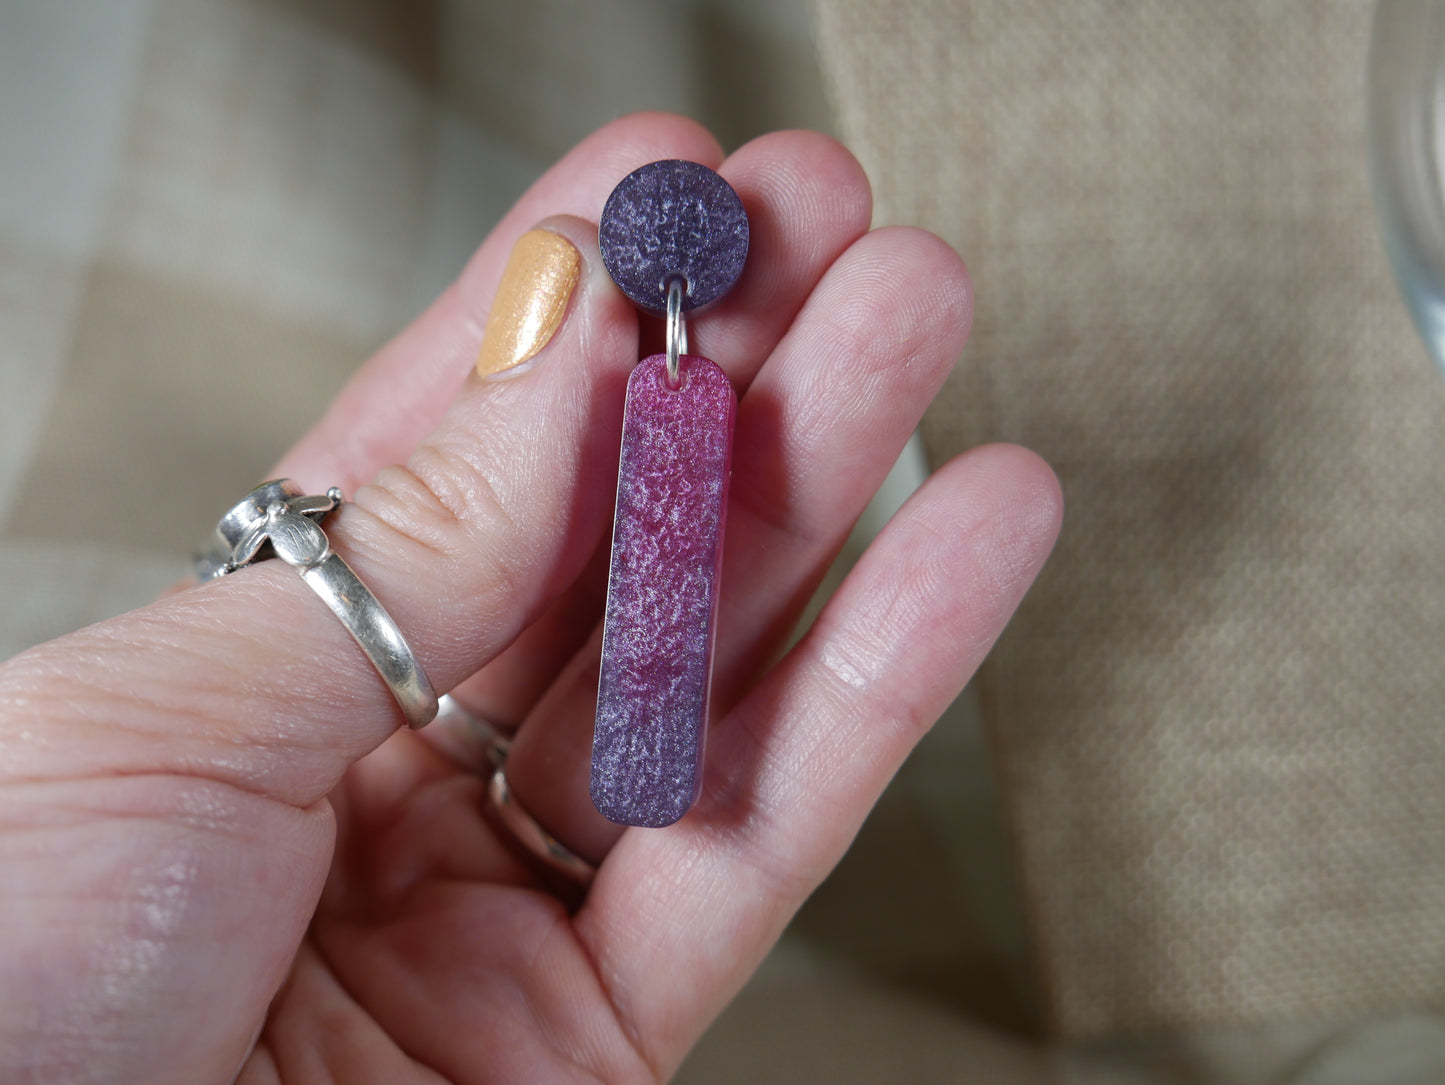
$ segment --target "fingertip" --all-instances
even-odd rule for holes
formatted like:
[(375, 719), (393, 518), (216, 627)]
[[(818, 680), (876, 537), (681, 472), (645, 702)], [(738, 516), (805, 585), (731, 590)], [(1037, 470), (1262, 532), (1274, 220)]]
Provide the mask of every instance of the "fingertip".
[(636, 317), (631, 307), (612, 285), (599, 251), (597, 225), (575, 214), (551, 214), (518, 237), (495, 289), (474, 370), (474, 378), (489, 383), (509, 382), (536, 370), (543, 358), (558, 353), (584, 365), (613, 359), (616, 336), (623, 336), (623, 348), (635, 355)]
[(942, 301), (951, 311), (956, 326), (965, 342), (970, 333), (975, 310), (975, 292), (970, 272), (961, 254), (941, 237), (928, 231), (915, 228), (903, 228), (920, 235), (919, 244), (928, 252), (928, 258)]
[(577, 215), (563, 213), (550, 215), (536, 223), (533, 229), (558, 235), (566, 239), (576, 250), (583, 266), (582, 279), (585, 283), (599, 276), (609, 278), (602, 262), (598, 244), (598, 229), (595, 223)]
[(971, 329), (974, 310), (974, 291), (970, 273), (962, 257), (949, 243), (930, 231), (913, 226), (890, 226), (877, 229), (868, 235), (867, 242), (896, 262), (900, 270), (898, 274), (906, 276), (917, 304), (939, 311), (945, 316), (945, 323), (957, 338), (956, 351), (961, 351)]
[(588, 327), (583, 333), (583, 343), (595, 343), (614, 333), (623, 333), (630, 344), (625, 352), (636, 355), (637, 313), (635, 308), (614, 284), (602, 258), (596, 223), (583, 217), (570, 214), (555, 214), (541, 220), (535, 228), (555, 233), (567, 239), (576, 248), (582, 263), (578, 295), (588, 311), (583, 315)]
[(604, 158), (620, 154), (627, 162), (646, 155), (650, 147), (656, 153), (635, 164), (639, 165), (662, 158), (682, 158), (716, 168), (724, 159), (723, 147), (707, 128), (690, 117), (665, 111), (638, 111), (618, 118), (599, 129), (579, 144), (576, 152), (597, 152)]
[(720, 170), (736, 187), (759, 193), (773, 193), (772, 201), (802, 207), (840, 235), (860, 236), (870, 227), (873, 208), (871, 184), (860, 162), (840, 141), (819, 132), (799, 129), (771, 132), (752, 139), (727, 158)]
[(1029, 449), (1014, 445), (999, 445), (994, 447), (1004, 449), (1016, 465), (1016, 469), (1027, 484), (1026, 490), (1031, 496), (1031, 504), (1038, 512), (1042, 538), (1051, 546), (1062, 528), (1065, 503), (1061, 481), (1051, 465), (1039, 454)]
[(872, 231), (857, 240), (831, 266), (791, 331), (795, 337), (807, 333), (804, 349), (816, 358), (809, 364), (824, 363), (837, 370), (848, 369), (859, 396), (875, 397), (878, 390), (865, 382), (886, 380), (896, 393), (899, 380), (924, 396), (910, 422), (910, 429), (956, 363), (967, 341), (973, 315), (973, 290), (967, 269), (955, 251), (935, 235), (912, 227), (888, 227)]
[(1061, 483), (1051, 465), (1035, 451), (1013, 443), (997, 442), (978, 447), (963, 455), (999, 475), (1005, 488), (1018, 495), (1018, 500), (1037, 512), (1042, 535), (1050, 541), (1056, 536), (1062, 521), (1064, 499)]
[(986, 523), (996, 536), (996, 551), (1013, 555), (1010, 563), (1018, 566), (1019, 574), (1031, 580), (1050, 553), (1062, 527), (1064, 504), (1063, 489), (1054, 470), (1040, 455), (1024, 447), (1007, 443), (994, 443), (973, 448), (943, 465), (931, 480), (967, 510), (959, 522), (973, 527)]

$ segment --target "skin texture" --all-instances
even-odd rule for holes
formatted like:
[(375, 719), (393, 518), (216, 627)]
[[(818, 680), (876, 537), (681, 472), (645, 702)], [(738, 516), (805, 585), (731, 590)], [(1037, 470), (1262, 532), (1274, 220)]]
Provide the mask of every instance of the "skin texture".
[[(723, 158), (713, 138), (686, 119), (653, 114), (623, 118), (589, 138), (538, 181), (484, 243), (457, 283), (362, 370), (277, 469), (314, 494), (338, 484), (355, 499), (326, 523), (330, 540), (404, 628), (431, 679), (518, 733), (508, 771), (515, 793), (547, 827), (602, 867), (586, 899), (561, 899), (497, 836), (483, 810), (484, 778), (422, 733), (398, 732), (399, 710), (344, 630), (288, 567), (269, 561), (21, 654), (0, 669), (0, 1076), (5, 1082), (645, 1082), (665, 1080), (841, 855), (894, 770), (980, 663), (1046, 557), (1062, 505), (1053, 475), (1033, 454), (1003, 445), (978, 449), (942, 466), (880, 536), (800, 643), (773, 664), (798, 611), (964, 345), (973, 293), (960, 259), (932, 235), (902, 228), (870, 232), (867, 180), (843, 147), (814, 133), (773, 133)], [(639, 165), (669, 157), (716, 167), (745, 200), (754, 230), (748, 268), (736, 291), (689, 326), (692, 349), (721, 365), (740, 394), (705, 784), (698, 806), (672, 829), (623, 831), (600, 817), (586, 798), (601, 591), (625, 377), (656, 336), (609, 283), (598, 256), (594, 219), (613, 183)], [(522, 373), (487, 381), (471, 375), (491, 299), (513, 241), (537, 224), (567, 236), (582, 255), (581, 277), (558, 331)]]

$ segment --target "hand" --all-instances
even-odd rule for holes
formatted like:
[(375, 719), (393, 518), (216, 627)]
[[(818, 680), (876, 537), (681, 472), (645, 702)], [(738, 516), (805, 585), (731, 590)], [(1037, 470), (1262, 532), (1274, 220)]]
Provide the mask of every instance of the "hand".
[[(805, 132), (767, 135), (725, 158), (707, 133), (681, 118), (643, 114), (610, 124), (541, 177), (483, 245), (457, 284), (364, 368), (277, 469), (316, 495), (337, 484), (354, 499), (325, 523), (330, 540), (398, 621), (435, 685), (518, 732), (507, 771), (515, 793), (539, 821), (601, 869), (574, 912), (496, 830), (484, 807), (485, 780), (424, 732), (398, 732), (399, 708), (341, 624), (283, 562), (267, 561), (21, 654), (0, 669), (0, 1073), (6, 1082), (413, 1081), (662, 1081), (761, 960), (801, 902), (837, 862), (894, 770), (979, 664), (1045, 558), (1061, 514), (1056, 482), (1037, 457), (1009, 446), (977, 449), (942, 467), (884, 530), (799, 645), (772, 664), (806, 600), (961, 350), (971, 315), (971, 287), (958, 257), (934, 236), (911, 229), (868, 230), (871, 197), (861, 169), (837, 143)], [(640, 355), (638, 319), (601, 268), (593, 223), (611, 186), (638, 164), (681, 157), (716, 166), (742, 196), (753, 221), (753, 249), (742, 282), (720, 306), (689, 323), (692, 348), (725, 368), (740, 395), (705, 783), (697, 808), (671, 829), (622, 831), (592, 810), (586, 788), (601, 593), (625, 379)], [(470, 374), (483, 323), (513, 240), (540, 222), (578, 247), (582, 274), (559, 330), (523, 374), (484, 381)], [(217, 515), (240, 495), (218, 495)]]

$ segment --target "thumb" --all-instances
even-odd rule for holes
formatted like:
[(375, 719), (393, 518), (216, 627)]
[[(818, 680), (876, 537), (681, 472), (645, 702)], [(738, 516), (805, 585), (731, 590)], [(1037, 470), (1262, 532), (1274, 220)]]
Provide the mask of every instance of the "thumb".
[[(574, 253), (579, 273), (566, 297), (536, 298), (545, 285), (525, 262), (497, 293), (521, 314), (514, 322), (492, 318), (482, 356), (494, 370), (519, 357), (515, 324), (531, 319), (526, 309), (554, 307), (555, 334), (513, 370), (468, 378), (452, 407), (404, 465), (385, 467), (324, 525), (330, 544), (394, 618), (438, 692), (445, 691), (484, 665), (578, 574), (606, 529), (626, 376), (636, 359), (636, 324), (632, 311), (608, 280), (597, 249), (595, 227), (579, 219), (558, 216), (518, 241)], [(304, 808), (329, 793), (349, 764), (377, 746), (400, 721), (399, 706), (345, 628), (291, 567), (268, 560), (21, 654), (0, 669), (0, 690), (10, 718), (45, 718), (44, 735), (11, 727), (0, 733), (0, 781), (143, 773), (174, 773), (208, 778)]]

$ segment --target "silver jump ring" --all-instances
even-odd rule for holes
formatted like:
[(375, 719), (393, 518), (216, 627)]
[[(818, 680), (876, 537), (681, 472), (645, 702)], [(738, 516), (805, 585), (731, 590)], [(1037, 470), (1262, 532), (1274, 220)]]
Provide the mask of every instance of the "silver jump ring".
[(529, 854), (553, 871), (584, 888), (590, 885), (596, 873), (596, 867), (575, 854), (547, 831), (519, 802), (510, 787), (505, 774), (505, 764), (500, 764), (493, 773), (488, 788), (488, 798), (498, 817), (516, 842)]
[(686, 323), (682, 308), (687, 282), (682, 275), (671, 275), (667, 281), (666, 324), (667, 379), (669, 387), (676, 389), (680, 383), (680, 356), (688, 351)]
[(340, 488), (333, 487), (323, 496), (306, 496), (291, 479), (269, 481), (251, 492), (221, 518), (210, 546), (195, 558), (196, 573), (203, 582), (219, 578), (257, 560), (275, 555), (293, 567), (342, 623), (391, 690), (411, 727), (422, 728), (438, 714), (438, 698), (406, 639), (391, 616), (341, 557), (333, 552), (320, 522), (343, 502)]

